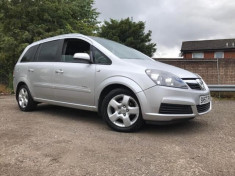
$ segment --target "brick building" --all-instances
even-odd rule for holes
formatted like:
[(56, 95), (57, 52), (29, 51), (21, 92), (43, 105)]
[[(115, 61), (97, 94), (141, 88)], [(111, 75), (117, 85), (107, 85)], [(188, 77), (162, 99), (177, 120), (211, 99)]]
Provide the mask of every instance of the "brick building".
[(191, 41), (186, 41), (182, 42), (181, 53), (184, 59), (201, 58), (207, 59), (220, 58), (234, 58), (235, 60), (235, 39), (219, 39), (217, 40), (211, 40)]

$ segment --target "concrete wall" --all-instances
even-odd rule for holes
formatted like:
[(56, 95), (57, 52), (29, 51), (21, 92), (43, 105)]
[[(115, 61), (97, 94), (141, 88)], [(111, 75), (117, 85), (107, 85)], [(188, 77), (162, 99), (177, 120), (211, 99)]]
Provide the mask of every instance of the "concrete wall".
[(192, 59), (188, 60), (182, 59), (155, 59), (155, 60), (172, 65), (185, 69), (198, 74), (205, 80), (207, 84), (226, 84), (235, 85), (235, 59), (212, 59), (208, 60), (202, 59)]

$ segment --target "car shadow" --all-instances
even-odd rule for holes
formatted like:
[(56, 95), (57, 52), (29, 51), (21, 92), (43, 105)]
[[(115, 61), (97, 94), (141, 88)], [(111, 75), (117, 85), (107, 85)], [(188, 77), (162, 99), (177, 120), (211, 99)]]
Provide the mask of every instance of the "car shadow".
[(103, 121), (101, 117), (100, 118), (96, 112), (95, 112), (83, 110), (79, 110), (79, 109), (65, 107), (53, 105), (45, 104), (39, 104), (35, 111), (42, 113), (46, 115), (47, 114), (51, 114), (49, 115), (55, 116), (59, 118), (66, 119), (70, 119), (76, 121), (85, 121), (89, 122), (89, 121), (93, 123), (103, 123)]
[(187, 121), (170, 124), (146, 124), (144, 128), (142, 130), (143, 133), (150, 133), (155, 134), (153, 133), (162, 134), (183, 135), (181, 134), (186, 135), (197, 133), (200, 131), (200, 133), (207, 130), (208, 126), (208, 125), (206, 122), (199, 119), (193, 119)]
[[(193, 119), (191, 120), (182, 122), (178, 122), (173, 124), (152, 124), (146, 123), (144, 127), (138, 132), (144, 134), (146, 133), (149, 134), (170, 134), (174, 135), (183, 134), (189, 134), (196, 133), (200, 130), (200, 133), (208, 128), (208, 125), (206, 121), (199, 119)], [(53, 116), (54, 117), (64, 119), (70, 119), (76, 121), (81, 121), (101, 125), (105, 127), (106, 125), (102, 118), (103, 117), (98, 116), (97, 112), (88, 111), (71, 108), (58, 106), (54, 105), (44, 104), (40, 104), (35, 111), (42, 113), (46, 115), (49, 114)], [(103, 129), (113, 131), (107, 127), (108, 128), (101, 128)]]

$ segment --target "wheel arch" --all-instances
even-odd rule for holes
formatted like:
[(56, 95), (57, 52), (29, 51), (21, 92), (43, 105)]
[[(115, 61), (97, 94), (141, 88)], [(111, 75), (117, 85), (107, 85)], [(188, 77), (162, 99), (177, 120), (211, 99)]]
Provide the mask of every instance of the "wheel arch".
[(23, 85), (24, 85), (28, 86), (27, 85), (25, 82), (21, 81), (17, 84), (16, 88), (16, 92), (15, 92), (17, 96), (19, 88)]
[[(102, 104), (102, 102), (106, 94), (112, 90), (119, 88), (121, 88), (126, 89), (130, 91), (135, 95), (136, 95), (136, 93), (143, 91), (139, 85), (137, 83), (130, 79), (125, 77), (111, 77), (102, 82), (98, 87), (95, 95), (95, 104), (99, 113), (100, 113), (100, 109)], [(137, 101), (141, 102), (140, 101), (140, 100)], [(136, 98), (138, 99), (138, 97)]]
[(20, 77), (17, 81), (16, 85), (15, 86), (15, 90), (14, 90), (17, 95), (17, 92), (20, 86), (25, 85), (27, 86), (33, 98), (34, 96), (33, 97), (34, 93), (32, 89), (29, 81), (27, 81), (29, 80), (24, 77)]

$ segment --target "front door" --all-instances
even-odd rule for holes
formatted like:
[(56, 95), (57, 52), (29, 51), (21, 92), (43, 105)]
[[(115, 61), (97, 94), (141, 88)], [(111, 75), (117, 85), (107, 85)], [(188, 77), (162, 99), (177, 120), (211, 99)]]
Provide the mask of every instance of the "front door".
[(90, 44), (84, 40), (78, 39), (65, 39), (62, 53), (61, 58), (61, 62), (55, 63), (53, 72), (54, 82), (55, 99), (60, 102), (80, 105), (85, 106), (94, 106), (94, 93), (95, 71), (95, 65), (88, 62), (73, 58), (74, 53), (86, 53), (90, 54)]

